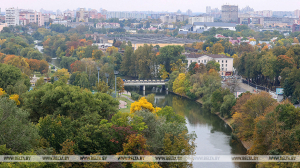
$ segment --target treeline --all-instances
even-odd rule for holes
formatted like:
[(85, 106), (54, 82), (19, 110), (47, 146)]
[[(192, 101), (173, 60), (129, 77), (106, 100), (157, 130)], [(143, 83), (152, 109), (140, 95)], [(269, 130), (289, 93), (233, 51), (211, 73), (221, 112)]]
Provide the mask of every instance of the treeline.
[[(155, 107), (144, 98), (132, 104), (131, 113), (124, 113), (118, 112), (118, 101), (105, 93), (97, 93), (93, 94), (89, 91), (80, 89), (80, 87), (65, 84), (63, 80), (59, 80), (53, 84), (43, 84), (37, 88), (21, 95), (21, 103), (17, 105), (15, 99), (7, 97), (7, 93), (1, 91), (0, 97), (1, 135), (0, 144), (1, 154), (41, 154), (46, 155), (57, 154), (72, 155), (76, 154), (83, 155), (97, 154), (106, 155), (175, 155), (188, 155), (194, 153), (195, 146), (194, 142), (195, 138), (195, 134), (188, 134), (185, 120), (181, 115), (176, 115), (171, 107), (166, 107), (162, 108)], [(172, 166), (189, 167), (190, 163), (122, 163), (118, 163), (118, 167), (135, 167), (139, 166), (146, 167), (150, 166), (161, 167), (168, 167)], [(29, 163), (35, 166), (68, 167), (72, 166), (83, 167), (100, 165), (88, 163)], [(22, 166), (22, 163), (2, 163), (1, 166)], [(116, 163), (101, 163), (100, 167), (110, 167)]]
[[(243, 93), (241, 97), (237, 99), (236, 104), (232, 109), (233, 115), (233, 131), (235, 136), (242, 140), (252, 142), (252, 147), (248, 150), (248, 154), (253, 155), (295, 155), (299, 154), (299, 124), (300, 108), (296, 108), (290, 103), (286, 101), (279, 103), (275, 100), (267, 92), (262, 92), (258, 94)], [(260, 163), (257, 167), (299, 167), (299, 163), (293, 163)]]
[(234, 66), (237, 70), (239, 74), (249, 79), (255, 84), (266, 86), (274, 91), (276, 87), (280, 87), (284, 88), (284, 96), (289, 99), (294, 103), (299, 102), (300, 85), (299, 84), (300, 80), (299, 75), (300, 77), (300, 45), (295, 45), (287, 48), (283, 46), (281, 47), (276, 47), (273, 49), (268, 49), (260, 52), (255, 51), (247, 53), (243, 53), (239, 58), (234, 59)]
[[(274, 32), (269, 31), (261, 32), (255, 31), (251, 29), (246, 25), (237, 25), (236, 27), (236, 31), (226, 30), (221, 28), (217, 28), (213, 27), (209, 31), (205, 31), (202, 33), (190, 33), (186, 35), (187, 38), (205, 41), (214, 36), (217, 34), (221, 34), (226, 37), (231, 37), (236, 40), (238, 36), (243, 38), (241, 39), (247, 39), (247, 37), (253, 37), (257, 42), (260, 41), (270, 41), (272, 38), (277, 37), (276, 41), (275, 41), (274, 45), (279, 46), (285, 45), (284, 46), (288, 45), (290, 46), (292, 42), (297, 43), (297, 42), (300, 38), (300, 33), (298, 32), (290, 33), (290, 35), (286, 37), (278, 31), (272, 31)], [(180, 34), (176, 36), (179, 38), (182, 38), (186, 36)]]

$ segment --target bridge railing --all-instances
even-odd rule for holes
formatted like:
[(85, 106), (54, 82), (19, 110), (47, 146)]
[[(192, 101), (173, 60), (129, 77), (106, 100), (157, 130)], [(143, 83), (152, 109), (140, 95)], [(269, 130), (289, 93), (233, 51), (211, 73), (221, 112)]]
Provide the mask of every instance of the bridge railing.
[(124, 83), (165, 83), (165, 81), (163, 80), (125, 80)]

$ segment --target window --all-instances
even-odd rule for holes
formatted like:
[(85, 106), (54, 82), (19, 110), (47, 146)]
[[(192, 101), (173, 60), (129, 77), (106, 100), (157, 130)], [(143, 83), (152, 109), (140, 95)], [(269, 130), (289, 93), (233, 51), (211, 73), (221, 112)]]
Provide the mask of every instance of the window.
[(223, 59), (222, 62), (223, 64)]
[(224, 67), (224, 64), (222, 64), (222, 67)]
[(203, 64), (203, 59), (202, 62)]
[(204, 60), (204, 63), (206, 63), (206, 60)]
[(218, 61), (219, 63), (219, 60)]
[(223, 77), (223, 73), (222, 71), (222, 75)]
[(225, 67), (227, 67), (227, 64), (225, 64)]
[(222, 68), (222, 71), (224, 71), (224, 68)]
[(198, 63), (200, 63), (200, 60), (198, 60)]
[(227, 71), (227, 68), (225, 68), (225, 71)]
[(227, 64), (227, 59), (226, 62)]

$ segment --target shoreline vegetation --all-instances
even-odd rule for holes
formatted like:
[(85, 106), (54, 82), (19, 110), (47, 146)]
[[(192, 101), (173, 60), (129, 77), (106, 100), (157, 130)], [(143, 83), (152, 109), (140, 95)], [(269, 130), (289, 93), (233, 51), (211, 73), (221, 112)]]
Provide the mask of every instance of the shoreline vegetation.
[[(216, 115), (221, 119), (231, 128), (233, 134), (234, 131), (233, 126), (232, 128), (233, 118), (226, 118), (221, 116), (220, 112), (215, 112), (217, 113), (211, 113)], [(247, 151), (252, 147), (253, 143), (253, 141), (246, 141), (239, 138), (235, 139), (238, 140), (241, 142), (245, 149), (246, 147)], [(171, 91), (168, 92), (170, 92), (177, 95), (191, 100), (191, 98), (188, 98), (190, 97), (180, 95)], [(196, 101), (195, 99), (195, 102), (200, 103), (202, 105), (203, 105), (203, 101), (201, 99), (197, 99)]]

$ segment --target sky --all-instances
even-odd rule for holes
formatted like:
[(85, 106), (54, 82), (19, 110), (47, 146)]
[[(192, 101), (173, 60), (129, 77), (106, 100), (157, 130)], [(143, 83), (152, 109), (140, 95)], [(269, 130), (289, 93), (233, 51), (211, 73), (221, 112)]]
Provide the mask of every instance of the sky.
[[(62, 11), (69, 9), (71, 10), (79, 8), (87, 8), (95, 9), (99, 11), (100, 8), (105, 9), (109, 11), (162, 11), (175, 12), (178, 10), (185, 12), (190, 9), (194, 12), (206, 12), (206, 6), (211, 6), (211, 8), (217, 8), (221, 9), (221, 6), (226, 4), (233, 5), (238, 5), (240, 9), (246, 7), (244, 6), (249, 6), (256, 11), (262, 10), (285, 11), (293, 11), (300, 8), (300, 0), (226, 0), (161, 0), (0, 0), (0, 7), (2, 12), (4, 12), (6, 8), (13, 7), (21, 9), (31, 9), (39, 11), (40, 9), (56, 11), (58, 9)], [(1, 3), (1, 1), (5, 1), (5, 3)]]

